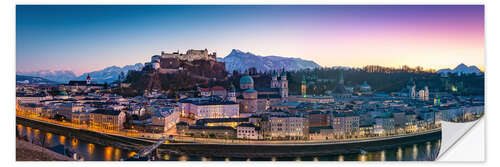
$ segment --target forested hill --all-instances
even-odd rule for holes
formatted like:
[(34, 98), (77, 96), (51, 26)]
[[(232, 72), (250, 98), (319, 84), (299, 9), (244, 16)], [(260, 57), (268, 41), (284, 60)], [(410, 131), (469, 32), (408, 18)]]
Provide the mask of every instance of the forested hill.
[[(353, 87), (355, 91), (359, 90), (359, 86), (365, 81), (371, 86), (374, 91), (386, 93), (397, 92), (401, 91), (407, 84), (410, 80), (414, 80), (416, 84), (417, 90), (422, 89), (427, 85), (431, 92), (447, 92), (464, 95), (484, 95), (484, 75), (472, 74), (463, 75), (451, 74), (446, 77), (443, 77), (433, 71), (425, 71), (420, 68), (410, 68), (406, 67), (402, 69), (381, 67), (379, 66), (369, 66), (362, 68), (327, 68), (307, 69), (296, 71), (287, 72), (289, 83), (290, 94), (299, 94), (303, 75), (307, 82), (307, 93), (313, 95), (320, 95), (329, 90), (333, 90), (338, 83), (340, 72), (343, 73), (345, 85)], [(269, 85), (273, 71), (262, 73), (254, 74), (255, 87), (265, 87)], [(238, 76), (233, 76), (232, 81), (237, 84)], [(456, 92), (452, 92), (452, 88), (455, 88)]]

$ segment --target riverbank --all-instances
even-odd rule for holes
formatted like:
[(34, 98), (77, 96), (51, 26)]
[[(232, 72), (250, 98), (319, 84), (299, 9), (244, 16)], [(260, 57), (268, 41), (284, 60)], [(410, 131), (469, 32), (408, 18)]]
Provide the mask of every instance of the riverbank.
[[(231, 139), (198, 138), (195, 138), (187, 136), (177, 136), (170, 140), (169, 144), (196, 144), (218, 145), (222, 144), (227, 145), (264, 145), (268, 146), (273, 145), (280, 145), (284, 146), (289, 145), (323, 145), (338, 144), (359, 143), (376, 141), (385, 140), (389, 140), (401, 138), (406, 138), (416, 136), (426, 135), (432, 133), (440, 132), (442, 128), (438, 128), (430, 129), (413, 133), (387, 136), (372, 137), (362, 138), (357, 138), (338, 140), (253, 140)], [(135, 142), (139, 141), (140, 143), (149, 145), (155, 143), (158, 138), (162, 136), (160, 133), (158, 137), (152, 137), (149, 135), (145, 135), (144, 137), (134, 136), (130, 136), (122, 134), (114, 133), (110, 133), (102, 131), (97, 131), (90, 129), (74, 127), (75, 126), (67, 126), (55, 123), (47, 122), (40, 120), (18, 116), (17, 115), (16, 120), (19, 119), (22, 121), (27, 121), (30, 123), (34, 123), (41, 124), (53, 127), (61, 127), (59, 128), (70, 130), (77, 134), (84, 133), (88, 133), (104, 137), (115, 137), (123, 139), (128, 141)], [(56, 128), (53, 130), (60, 130), (62, 129)]]
[[(361, 150), (372, 151), (394, 148), (406, 145), (412, 145), (415, 143), (424, 142), (441, 139), (441, 128), (423, 133), (417, 133), (410, 135), (404, 135), (387, 138), (374, 138), (367, 140), (336, 141), (320, 142), (310, 142), (292, 143), (300, 141), (294, 141), (278, 143), (258, 143), (248, 142), (222, 143), (206, 139), (188, 143), (182, 139), (175, 139), (171, 142), (162, 144), (158, 149), (159, 152), (181, 155), (196, 156), (227, 157), (262, 158), (277, 157), (291, 157), (314, 156), (341, 155), (346, 154), (359, 153)], [(125, 136), (106, 134), (56, 125), (35, 120), (17, 117), (16, 122), (27, 126), (34, 127), (54, 133), (67, 136), (76, 136), (80, 139), (107, 146), (111, 146), (134, 151), (138, 151), (146, 146), (152, 145), (154, 140), (139, 139)]]
[(16, 139), (16, 161), (74, 161), (71, 158), (57, 153), (48, 149), (42, 147), (19, 139)]

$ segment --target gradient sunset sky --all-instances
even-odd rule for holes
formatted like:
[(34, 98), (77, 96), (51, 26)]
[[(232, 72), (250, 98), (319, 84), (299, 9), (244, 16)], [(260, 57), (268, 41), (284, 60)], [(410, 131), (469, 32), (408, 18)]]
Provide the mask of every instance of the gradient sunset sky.
[(151, 56), (162, 51), (172, 52), (177, 50), (184, 52), (188, 49), (206, 49), (217, 52), (219, 57), (227, 56), (233, 48), (263, 56), (272, 55), (301, 58), (314, 61), (322, 66), (340, 66), (361, 67), (367, 65), (378, 65), (396, 67), (405, 65), (436, 69), (445, 68), (453, 68), (459, 64), (475, 65), (483, 70), (485, 61), (484, 48), (484, 6), (480, 5), (451, 6), (447, 5), (431, 6), (344, 6), (340, 5), (332, 6), (133, 6), (62, 6), (45, 5), (33, 6), (17, 5), (16, 10), (16, 71), (57, 70), (71, 70), (78, 74), (101, 69), (114, 65), (120, 66), (149, 61)]

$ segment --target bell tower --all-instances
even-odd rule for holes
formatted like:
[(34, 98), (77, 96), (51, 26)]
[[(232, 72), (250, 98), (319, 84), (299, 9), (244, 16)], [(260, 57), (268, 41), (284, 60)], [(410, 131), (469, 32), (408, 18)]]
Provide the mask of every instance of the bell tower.
[(280, 85), (280, 94), (282, 98), (286, 100), (286, 99), (288, 96), (288, 83), (286, 75), (286, 73), (287, 72), (283, 71), (281, 76)]
[(306, 93), (307, 90), (307, 84), (304, 76), (302, 77), (301, 88), (301, 96), (302, 94), (305, 98), (306, 96), (307, 91)]
[(272, 75), (271, 86), (269, 87), (274, 88), (279, 88), (280, 85), (278, 79), (278, 75), (277, 73), (273, 73)]
[(88, 86), (91, 82), (91, 78), (89, 74), (88, 75), (86, 79), (86, 83)]

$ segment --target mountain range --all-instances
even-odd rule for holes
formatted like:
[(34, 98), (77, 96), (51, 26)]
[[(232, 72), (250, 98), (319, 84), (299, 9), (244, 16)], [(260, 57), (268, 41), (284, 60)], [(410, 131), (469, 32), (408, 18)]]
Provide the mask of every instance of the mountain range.
[(113, 66), (105, 68), (106, 69), (91, 72), (82, 74), (82, 75), (74, 79), (75, 80), (86, 80), (87, 75), (91, 76), (93, 82), (102, 83), (110, 83), (118, 80), (118, 78), (121, 72), (123, 72), (125, 76), (129, 70), (133, 70), (140, 71), (145, 66), (141, 63), (137, 63), (134, 65), (127, 65), (123, 67)]
[(221, 62), (225, 62), (226, 69), (230, 74), (233, 70), (237, 70), (241, 72), (245, 71), (249, 68), (254, 67), (259, 71), (263, 71), (283, 69), (283, 68), (288, 71), (292, 71), (304, 69), (309, 68), (309, 69), (318, 68), (322, 67), (316, 63), (312, 61), (300, 59), (301, 58), (292, 58), (276, 56), (260, 56), (249, 52), (245, 52), (235, 49), (233, 49), (229, 55), (223, 58), (218, 58), (217, 61)]
[(479, 75), (483, 73), (479, 68), (473, 65), (469, 66), (466, 65), (462, 63), (453, 69), (448, 68), (444, 69), (441, 69), (436, 72), (437, 73), (442, 75), (446, 75), (449, 73), (455, 73), (459, 75), (464, 74), (470, 74), (474, 73)]
[(19, 75), (35, 77), (40, 77), (49, 80), (62, 83), (65, 83), (77, 77), (74, 72), (67, 70), (58, 70), (54, 71), (50, 70), (39, 70), (41, 71), (22, 72), (18, 72), (15, 74)]
[(137, 63), (134, 65), (127, 65), (123, 67), (113, 66), (105, 68), (101, 70), (85, 73), (77, 77), (72, 71), (55, 71), (45, 70), (29, 72), (17, 72), (16, 79), (18, 75), (25, 76), (38, 77), (40, 78), (57, 82), (62, 83), (67, 83), (71, 80), (86, 80), (87, 75), (90, 75), (92, 79), (92, 82), (101, 83), (110, 83), (116, 81), (122, 71), (126, 75), (129, 70), (140, 70), (145, 66), (141, 63)]
[(23, 84), (58, 84), (58, 82), (52, 81), (44, 78), (38, 77), (28, 76), (20, 75), (16, 75), (16, 83)]
[[(242, 72), (254, 66), (259, 71), (263, 71), (284, 69), (288, 71), (292, 71), (306, 69), (320, 68), (322, 67), (313, 61), (305, 60), (298, 58), (294, 58), (275, 56), (260, 56), (249, 52), (245, 52), (235, 49), (233, 49), (228, 56), (221, 58), (217, 58), (217, 62), (225, 62), (226, 71), (230, 73), (235, 70)], [(17, 72), (16, 79), (17, 82), (30, 82), (65, 83), (71, 80), (85, 80), (88, 74), (92, 77), (92, 82), (101, 83), (110, 83), (116, 81), (121, 72), (122, 72), (126, 75), (129, 70), (135, 70), (140, 71), (145, 65), (141, 63), (137, 63), (133, 65), (127, 65), (123, 67), (112, 66), (99, 70), (86, 73), (79, 76), (75, 75), (72, 71), (66, 70), (52, 71), (48, 70), (44, 70), (29, 72)], [(480, 69), (473, 65), (472, 66), (468, 66), (462, 63), (453, 69), (441, 69), (436, 72), (445, 76), (449, 73), (466, 74), (474, 73), (479, 74), (483, 73)], [(348, 69), (351, 67), (342, 67), (333, 67), (332, 68)], [(31, 79), (25, 77), (32, 77)]]

